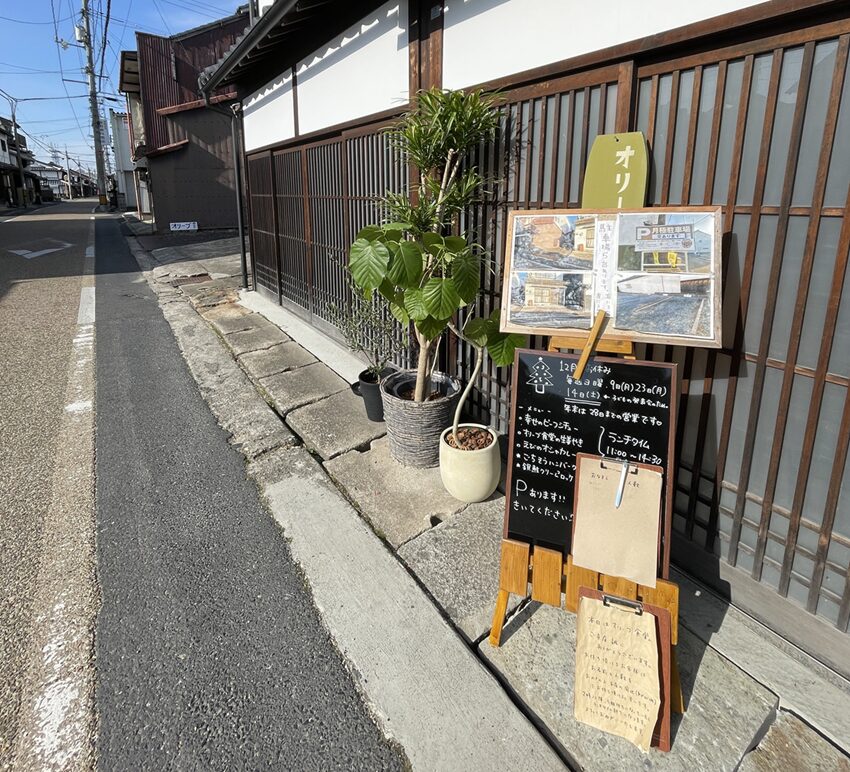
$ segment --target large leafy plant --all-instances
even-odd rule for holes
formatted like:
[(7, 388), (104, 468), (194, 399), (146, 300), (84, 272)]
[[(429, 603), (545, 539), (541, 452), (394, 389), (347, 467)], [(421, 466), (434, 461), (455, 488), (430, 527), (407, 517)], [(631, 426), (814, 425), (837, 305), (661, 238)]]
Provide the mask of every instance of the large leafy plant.
[[(385, 222), (363, 228), (351, 246), (349, 267), (356, 286), (366, 295), (376, 290), (387, 300), (392, 315), (404, 325), (413, 323), (419, 351), (414, 399), (423, 402), (429, 395), (431, 363), (439, 337), (448, 328), (482, 352), (485, 346), (498, 366), (511, 364), (515, 347), (523, 343), (524, 337), (498, 332), (498, 310), (488, 318), (467, 317), (463, 330), (454, 323), (457, 312), (473, 304), (479, 294), (484, 250), (454, 232), (459, 213), (483, 195), (484, 181), (476, 166), (468, 163), (470, 151), (493, 139), (498, 125), (495, 95), (477, 91), (467, 93), (434, 89), (419, 93), (415, 109), (406, 115), (388, 133), (402, 160), (417, 169), (417, 180), (406, 193), (388, 193), (382, 200)], [(480, 369), (480, 354), (475, 376)]]

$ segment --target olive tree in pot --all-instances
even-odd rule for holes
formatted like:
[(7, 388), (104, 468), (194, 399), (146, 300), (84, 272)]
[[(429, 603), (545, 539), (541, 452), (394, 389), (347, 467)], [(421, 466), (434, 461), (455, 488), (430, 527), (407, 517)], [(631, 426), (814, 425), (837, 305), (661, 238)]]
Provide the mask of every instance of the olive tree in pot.
[(396, 354), (409, 348), (409, 337), (406, 330), (399, 331), (397, 322), (386, 313), (386, 302), (377, 292), (368, 298), (361, 297), (356, 293), (352, 293), (352, 300), (349, 306), (341, 307), (335, 304), (331, 306), (329, 321), (339, 329), (349, 349), (362, 355), (368, 364), (358, 377), (358, 382), (352, 385), (352, 390), (363, 399), (367, 418), (375, 422), (382, 422), (384, 418), (383, 403), (380, 387), (381, 380), (394, 372), (389, 363)]
[[(356, 286), (367, 295), (376, 289), (387, 300), (391, 313), (403, 324), (413, 324), (419, 350), (417, 370), (396, 372), (381, 383), (391, 456), (402, 464), (421, 467), (434, 466), (439, 462), (440, 435), (451, 420), (459, 395), (460, 383), (444, 374), (431, 372), (438, 339), (451, 326), (458, 311), (474, 304), (479, 292), (483, 257), (480, 248), (460, 236), (451, 234), (460, 213), (482, 194), (483, 180), (476, 167), (467, 162), (470, 151), (493, 139), (498, 123), (495, 95), (477, 91), (466, 93), (433, 89), (419, 93), (415, 108), (388, 131), (394, 146), (418, 172), (418, 180), (404, 193), (387, 193), (382, 202), (387, 221), (362, 229), (351, 247), (349, 267)], [(511, 362), (516, 337), (499, 333), (497, 324), (487, 326), (486, 346), (499, 364)]]

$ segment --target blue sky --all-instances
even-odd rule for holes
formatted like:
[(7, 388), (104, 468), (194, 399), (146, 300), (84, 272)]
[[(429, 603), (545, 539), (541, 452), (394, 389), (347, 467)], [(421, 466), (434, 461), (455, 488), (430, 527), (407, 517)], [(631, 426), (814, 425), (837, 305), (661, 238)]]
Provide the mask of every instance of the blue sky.
[[(74, 24), (79, 23), (81, 0), (31, 0), (26, 2), (0, 4), (0, 26), (3, 30), (3, 43), (0, 54), (0, 88), (19, 99), (30, 97), (60, 97), (52, 100), (18, 103), (17, 120), (29, 140), (29, 144), (40, 160), (51, 160), (45, 146), (55, 146), (63, 152), (67, 143), (69, 154), (86, 166), (94, 167), (88, 100), (73, 95), (88, 95), (85, 83), (63, 82), (60, 68), (66, 79), (83, 81), (84, 50), (71, 46), (64, 50), (55, 43), (54, 13), (60, 38), (75, 44)], [(101, 90), (104, 95), (119, 98), (118, 102), (102, 101), (102, 112), (108, 115), (108, 109), (124, 110), (124, 98), (118, 94), (118, 51), (135, 49), (135, 30), (164, 35), (173, 34), (213, 21), (234, 11), (240, 3), (236, 0), (112, 0)], [(89, 0), (94, 28), (93, 33), (97, 54), (101, 49), (107, 0)], [(10, 117), (8, 100), (0, 98), (0, 115)], [(94, 66), (99, 69), (99, 57)]]

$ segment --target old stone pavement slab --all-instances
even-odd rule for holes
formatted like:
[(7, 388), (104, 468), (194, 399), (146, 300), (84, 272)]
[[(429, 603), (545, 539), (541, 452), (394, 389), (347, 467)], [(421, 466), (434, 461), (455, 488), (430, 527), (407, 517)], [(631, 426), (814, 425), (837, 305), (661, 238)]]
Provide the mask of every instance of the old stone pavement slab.
[(689, 632), (681, 627), (677, 652), (687, 710), (683, 717), (673, 716), (673, 744), (669, 754), (652, 749), (647, 756), (627, 741), (576, 721), (573, 717), (575, 654), (575, 614), (532, 602), (507, 622), (501, 648), (493, 648), (486, 638), (479, 646), (479, 651), (510, 684), (523, 702), (543, 721), (578, 768), (589, 772), (627, 769), (732, 772), (774, 718), (778, 698)]
[[(278, 413), (284, 415), (297, 408), (350, 388), (346, 382), (323, 363), (317, 363), (261, 379), (260, 384), (267, 394)], [(254, 334), (250, 333), (237, 333), (230, 337)]]
[(396, 548), (435, 525), (432, 519), (443, 520), (463, 509), (465, 505), (448, 494), (442, 484), (438, 468), (420, 469), (401, 466), (390, 457), (387, 438), (374, 441), (368, 452), (352, 451), (328, 461), (325, 466), (330, 475), (343, 489), (368, 521)]
[(758, 747), (745, 757), (739, 768), (739, 772), (774, 772), (778, 770), (817, 770), (821, 772), (850, 772), (850, 759), (808, 725), (792, 714), (782, 711)]
[(236, 356), (253, 351), (270, 348), (281, 343), (288, 342), (291, 338), (272, 325), (268, 325), (230, 334), (225, 337), (226, 342)]
[[(319, 453), (322, 458), (326, 460), (345, 452), (368, 445), (372, 441), (385, 434), (385, 424), (381, 422), (372, 422), (366, 416), (362, 399), (347, 389), (327, 398), (293, 411), (287, 417), (286, 422), (302, 439), (306, 447)], [(282, 344), (285, 346), (298, 344)], [(304, 353), (312, 359), (312, 355)]]
[[(498, 494), (487, 501), (469, 505), (461, 512), (403, 545), (398, 553), (468, 640), (474, 642), (489, 634), (498, 587), (500, 550), (505, 503), (504, 496)], [(511, 595), (509, 612), (516, 608), (521, 599)]]
[(253, 379), (259, 379), (297, 368), (316, 363), (316, 358), (297, 343), (291, 341), (268, 348), (243, 354), (238, 357), (240, 363)]

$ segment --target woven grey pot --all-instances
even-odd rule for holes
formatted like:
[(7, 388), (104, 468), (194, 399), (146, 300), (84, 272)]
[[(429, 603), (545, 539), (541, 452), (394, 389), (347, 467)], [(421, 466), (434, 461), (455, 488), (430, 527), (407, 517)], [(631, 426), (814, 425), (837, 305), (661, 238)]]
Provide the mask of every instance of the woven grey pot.
[(460, 384), (458, 380), (442, 373), (434, 373), (431, 380), (432, 390), (437, 390), (443, 395), (439, 398), (419, 403), (399, 397), (398, 393), (415, 386), (416, 376), (415, 371), (400, 371), (384, 379), (381, 384), (384, 408), (384, 414), (389, 442), (390, 453), (393, 459), (406, 466), (423, 468), (437, 466), (439, 462), (439, 445), (441, 432), (451, 424), (460, 392)]

